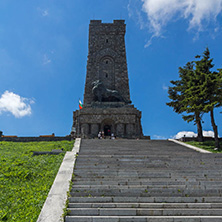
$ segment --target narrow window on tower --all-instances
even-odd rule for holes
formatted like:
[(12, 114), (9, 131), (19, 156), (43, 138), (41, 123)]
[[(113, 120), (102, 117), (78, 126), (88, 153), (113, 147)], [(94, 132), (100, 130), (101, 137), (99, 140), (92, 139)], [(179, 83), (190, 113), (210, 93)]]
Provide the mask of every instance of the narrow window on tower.
[(107, 38), (106, 41), (107, 44), (109, 42)]
[(106, 62), (107, 65), (109, 63), (107, 59)]

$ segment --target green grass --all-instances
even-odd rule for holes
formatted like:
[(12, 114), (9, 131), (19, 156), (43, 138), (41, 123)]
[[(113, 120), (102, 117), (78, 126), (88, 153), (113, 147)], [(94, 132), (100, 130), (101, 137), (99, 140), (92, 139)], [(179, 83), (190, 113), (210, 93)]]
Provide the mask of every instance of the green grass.
[(68, 151), (72, 149), (73, 145), (73, 141), (60, 141), (58, 142), (30, 142), (26, 143), (4, 142), (0, 142), (0, 221), (32, 222), (36, 221), (59, 168), (64, 157), (64, 153), (57, 155), (46, 155), (32, 156), (32, 151), (50, 151), (53, 149), (64, 149), (64, 151)]
[[(185, 142), (188, 144), (198, 147), (211, 152), (216, 153), (221, 153), (222, 151), (220, 151), (214, 150), (215, 146), (215, 142), (214, 141), (210, 141), (200, 142), (192, 141), (190, 142)], [(222, 142), (220, 142), (220, 147), (222, 147)]]

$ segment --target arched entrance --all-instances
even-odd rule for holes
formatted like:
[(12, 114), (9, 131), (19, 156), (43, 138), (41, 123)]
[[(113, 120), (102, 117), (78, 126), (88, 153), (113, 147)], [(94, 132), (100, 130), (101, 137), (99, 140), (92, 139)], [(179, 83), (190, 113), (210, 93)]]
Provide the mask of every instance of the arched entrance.
[(111, 136), (111, 125), (104, 125), (104, 135), (107, 136)]
[(115, 134), (114, 130), (115, 131), (114, 127), (115, 129), (114, 121), (111, 119), (106, 119), (102, 121), (101, 126), (101, 131), (105, 132), (104, 133), (104, 136), (111, 136), (112, 132), (113, 133)]

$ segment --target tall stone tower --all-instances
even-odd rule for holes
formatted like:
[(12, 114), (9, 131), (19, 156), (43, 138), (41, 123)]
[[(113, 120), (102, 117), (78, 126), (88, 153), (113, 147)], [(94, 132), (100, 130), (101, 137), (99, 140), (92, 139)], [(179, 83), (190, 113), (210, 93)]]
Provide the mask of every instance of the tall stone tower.
[(102, 23), (101, 20), (91, 20), (89, 27), (89, 40), (88, 51), (87, 70), (84, 97), (84, 104), (82, 109), (78, 110), (73, 113), (73, 135), (82, 137), (83, 138), (93, 138), (97, 136), (99, 131), (104, 131), (105, 136), (108, 136), (112, 133), (118, 137), (125, 138), (139, 138), (143, 137), (141, 122), (141, 112), (136, 109), (131, 103), (130, 98), (129, 85), (126, 56), (125, 43), (125, 34), (126, 26), (124, 20), (114, 20), (113, 23)]

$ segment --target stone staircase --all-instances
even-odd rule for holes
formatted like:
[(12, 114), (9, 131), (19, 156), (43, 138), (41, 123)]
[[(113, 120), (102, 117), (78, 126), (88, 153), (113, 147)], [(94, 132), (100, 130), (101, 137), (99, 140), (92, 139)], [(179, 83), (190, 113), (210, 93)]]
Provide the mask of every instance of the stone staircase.
[(108, 139), (104, 140), (93, 139), (89, 140), (83, 139), (81, 145), (80, 152), (77, 158), (74, 172), (75, 176), (69, 200), (68, 215), (65, 219), (65, 222), (160, 222), (213, 222), (222, 221), (222, 155), (218, 154), (202, 154), (170, 141), (124, 140), (112, 140)]

